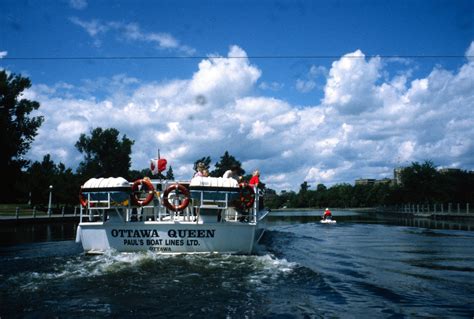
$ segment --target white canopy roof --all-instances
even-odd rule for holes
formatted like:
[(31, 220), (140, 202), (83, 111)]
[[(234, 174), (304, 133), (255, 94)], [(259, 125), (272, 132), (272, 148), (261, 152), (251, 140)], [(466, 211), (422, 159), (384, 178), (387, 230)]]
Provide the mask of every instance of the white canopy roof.
[(83, 186), (83, 188), (103, 188), (122, 187), (130, 187), (130, 183), (125, 179), (121, 177), (111, 177), (109, 178), (92, 178), (87, 181)]

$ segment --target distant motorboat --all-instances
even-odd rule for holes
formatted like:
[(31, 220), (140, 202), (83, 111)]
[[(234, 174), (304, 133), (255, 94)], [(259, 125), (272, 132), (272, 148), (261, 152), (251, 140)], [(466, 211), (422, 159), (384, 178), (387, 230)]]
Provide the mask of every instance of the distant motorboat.
[(323, 219), (319, 222), (321, 223), (328, 224), (335, 224), (336, 222), (337, 221), (332, 219), (326, 218), (328, 219)]
[(330, 208), (326, 208), (322, 217), (321, 223), (329, 224), (333, 224), (337, 222), (334, 220), (332, 220), (332, 215), (329, 209)]

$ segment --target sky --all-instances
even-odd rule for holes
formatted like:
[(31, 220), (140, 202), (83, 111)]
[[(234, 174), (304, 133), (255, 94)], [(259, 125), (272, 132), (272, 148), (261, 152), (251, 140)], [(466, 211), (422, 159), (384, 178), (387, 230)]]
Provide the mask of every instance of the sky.
[(0, 69), (29, 77), (33, 84), (22, 97), (39, 101), (42, 106), (32, 115), (43, 115), (45, 119), (26, 157), (34, 162), (49, 153), (54, 160), (74, 169), (84, 157), (73, 147), (80, 135), (97, 127), (117, 129), (135, 142), (132, 148), (132, 169), (145, 169), (158, 150), (172, 167), (177, 180), (192, 177), (194, 160), (210, 155), (214, 164), (227, 151), (241, 161), (247, 173), (259, 168), (262, 181), (275, 190), (297, 190), (304, 180), (314, 187), (318, 184), (354, 183), (355, 178), (392, 178), (394, 168), (431, 159), (436, 166), (474, 170), (474, 4), (472, 0), (442, 1), (438, 0), (338, 1), (154, 1), (70, 0), (44, 1), (0, 0)]

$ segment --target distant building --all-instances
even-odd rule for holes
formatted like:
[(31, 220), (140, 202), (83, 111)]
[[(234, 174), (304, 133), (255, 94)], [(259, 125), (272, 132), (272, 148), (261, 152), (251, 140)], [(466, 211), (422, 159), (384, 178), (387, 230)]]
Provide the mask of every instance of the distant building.
[(457, 168), (441, 168), (443, 169), (439, 169), (438, 172), (442, 174), (458, 172), (461, 172), (461, 169)]
[[(407, 167), (398, 167), (394, 169), (393, 174), (393, 179), (388, 178), (384, 178), (379, 180), (365, 178), (367, 179), (356, 179), (355, 181), (355, 185), (373, 185), (388, 184), (393, 186), (394, 185), (401, 185), (402, 183), (402, 174), (403, 170)], [(443, 168), (437, 170), (441, 174), (454, 173), (458, 172), (462, 172), (462, 170), (458, 168)], [(473, 171), (470, 171), (471, 174), (474, 173)]]
[(375, 185), (384, 184), (391, 184), (395, 183), (395, 180), (394, 179), (386, 178), (382, 178), (384, 179), (376, 180), (375, 181)]
[(373, 185), (375, 183), (375, 179), (359, 179), (355, 180), (355, 185)]
[(402, 172), (404, 169), (404, 167), (398, 167), (394, 169), (394, 179), (395, 185), (401, 185), (402, 182), (401, 177)]

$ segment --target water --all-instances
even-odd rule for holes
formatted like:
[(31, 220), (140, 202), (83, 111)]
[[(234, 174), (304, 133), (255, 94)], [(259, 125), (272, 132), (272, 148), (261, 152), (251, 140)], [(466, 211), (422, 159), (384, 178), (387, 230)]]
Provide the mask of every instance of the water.
[[(414, 221), (383, 221), (372, 216), (336, 212), (337, 225), (318, 224), (319, 212), (304, 212), (302, 217), (287, 217), (292, 213), (278, 213), (269, 220), (269, 229), (254, 256), (199, 255), (161, 256), (148, 253), (119, 254), (114, 253), (98, 256), (86, 256), (73, 240), (74, 236), (71, 225), (38, 225), (34, 227), (0, 228), (0, 318), (15, 316), (35, 318), (40, 317), (179, 317), (280, 318), (357, 317), (361, 318), (434, 317), (472, 318), (474, 311), (474, 232), (455, 229), (451, 223), (440, 224), (444, 229), (404, 226)], [(5, 240), (15, 234), (15, 242)]]

